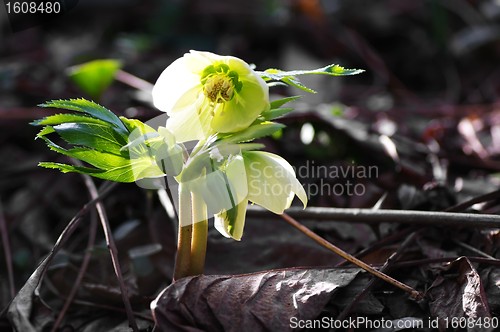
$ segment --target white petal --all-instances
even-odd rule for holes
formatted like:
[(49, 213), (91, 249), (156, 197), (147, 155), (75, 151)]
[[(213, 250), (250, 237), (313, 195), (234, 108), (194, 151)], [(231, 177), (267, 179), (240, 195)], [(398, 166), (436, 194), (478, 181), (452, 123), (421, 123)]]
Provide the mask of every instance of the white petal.
[(166, 123), (166, 127), (174, 136), (176, 141), (180, 143), (195, 140), (200, 140), (208, 136), (211, 130), (210, 123), (212, 117), (211, 114), (210, 109), (207, 109), (208, 104), (203, 103), (203, 96), (199, 96), (197, 101), (186, 107), (180, 112), (172, 113)]
[(191, 50), (190, 53), (186, 53), (184, 56), (186, 63), (187, 67), (191, 70), (191, 72), (196, 74), (200, 76), (205, 68), (213, 64), (214, 62), (219, 61), (225, 57), (212, 53), (208, 52)]
[(248, 192), (246, 179), (245, 168), (242, 155), (234, 156), (232, 161), (227, 165), (224, 171), (217, 169), (215, 171), (202, 174), (198, 177), (192, 180), (182, 182), (190, 191), (198, 193), (203, 198), (208, 209), (209, 217), (227, 210), (230, 210), (244, 200), (245, 200)]
[(168, 147), (172, 147), (176, 142), (175, 140), (175, 136), (165, 127), (161, 126), (159, 126), (157, 132), (158, 130), (158, 134), (163, 137), (164, 140)]
[(307, 196), (304, 189), (295, 177), (295, 173), (292, 166), (286, 160), (279, 156), (271, 153), (259, 151), (243, 152), (247, 176), (248, 188), (248, 199), (254, 203), (259, 205), (277, 214), (281, 214), (290, 206), (295, 195), (301, 200), (305, 207), (307, 203)]
[(176, 60), (164, 70), (153, 87), (152, 95), (154, 104), (158, 109), (169, 114), (174, 108), (181, 98), (188, 92), (194, 93), (192, 90), (198, 86), (200, 92), (201, 86), (199, 75), (195, 74), (187, 65), (185, 58), (184, 57)]
[(242, 155), (233, 155), (229, 163), (226, 167), (225, 172), (235, 197), (235, 204), (238, 204), (242, 201), (247, 197), (248, 191), (246, 172), (244, 162)]

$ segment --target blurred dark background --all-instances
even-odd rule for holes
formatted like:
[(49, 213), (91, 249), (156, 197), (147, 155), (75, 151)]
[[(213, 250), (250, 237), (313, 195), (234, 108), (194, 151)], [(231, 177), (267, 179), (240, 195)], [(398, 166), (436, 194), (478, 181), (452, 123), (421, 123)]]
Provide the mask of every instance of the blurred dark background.
[(497, 1), (447, 1), (431, 0), (407, 2), (393, 1), (323, 1), (317, 0), (203, 1), (199, 0), (181, 1), (88, 0), (80, 2), (65, 15), (51, 19), (47, 18), (41, 26), (13, 33), (3, 10), (1, 55), (2, 63), (2, 107), (30, 106), (45, 99), (77, 94), (64, 81), (64, 68), (94, 58), (115, 58), (123, 60), (128, 71), (151, 82), (155, 80), (163, 68), (188, 49), (207, 50), (223, 54), (232, 54), (254, 63), (260, 68), (277, 67), (288, 69), (304, 66), (337, 62), (348, 67), (360, 67), (368, 71), (362, 76), (342, 80), (342, 88), (321, 93), (315, 101), (338, 101), (380, 108), (383, 100), (390, 106), (426, 105), (433, 104), (478, 104), (495, 102), (498, 94), (498, 23), (500, 10)]
[[(13, 32), (4, 8), (0, 8), (0, 196), (1, 213), (10, 235), (17, 287), (21, 286), (51, 246), (68, 221), (89, 198), (79, 175), (64, 175), (35, 166), (42, 160), (60, 160), (42, 142), (33, 140), (38, 130), (27, 123), (48, 113), (35, 105), (51, 99), (86, 97), (67, 77), (67, 68), (94, 59), (120, 59), (125, 71), (153, 84), (165, 67), (190, 49), (205, 50), (239, 57), (263, 70), (272, 67), (288, 70), (317, 68), (331, 63), (367, 70), (361, 75), (339, 78), (321, 76), (304, 78), (304, 82), (320, 93), (303, 97), (296, 105), (297, 112), (281, 120), (288, 125), (280, 137), (266, 140), (267, 149), (281, 154), (297, 167), (310, 159), (325, 165), (341, 164), (378, 165), (378, 179), (363, 179), (367, 192), (361, 197), (311, 196), (311, 205), (350, 207), (371, 207), (385, 195), (384, 208), (444, 209), (461, 197), (469, 197), (497, 188), (500, 168), (500, 2), (496, 0), (379, 0), (209, 0), (146, 1), (134, 0), (81, 0), (63, 15), (21, 31)], [(157, 273), (136, 277), (140, 295), (152, 295), (171, 274), (173, 234), (155, 195), (131, 185), (120, 185), (105, 200), (112, 227), (121, 230), (119, 240), (125, 256), (129, 249), (149, 243), (162, 243), (164, 252), (154, 265)], [(122, 82), (114, 82), (98, 102), (118, 114), (146, 120), (158, 115), (147, 95)], [(285, 266), (319, 264), (311, 254), (298, 260), (267, 265), (257, 260), (255, 266), (245, 267), (211, 258), (209, 253), (209, 272), (229, 273)], [(0, 260), (0, 308), (10, 300), (2, 256)], [(83, 226), (82, 231), (69, 245), (68, 252), (83, 249), (89, 231)], [(344, 248), (360, 249), (360, 238), (341, 236)], [(301, 92), (280, 87), (272, 91), (277, 95), (293, 95)], [(65, 274), (73, 257), (69, 254), (60, 261)], [(304, 138), (304, 122), (314, 129), (312, 137)], [(90, 294), (107, 297), (92, 288)], [(111, 274), (94, 282), (113, 279)], [(95, 254), (107, 257), (103, 249)]]

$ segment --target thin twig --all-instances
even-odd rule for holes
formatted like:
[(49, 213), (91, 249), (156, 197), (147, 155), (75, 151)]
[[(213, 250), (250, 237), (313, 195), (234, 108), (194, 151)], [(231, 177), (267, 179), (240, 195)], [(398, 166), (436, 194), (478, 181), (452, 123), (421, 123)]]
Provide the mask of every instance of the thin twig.
[(411, 287), (386, 275), (387, 274), (382, 273), (360, 260), (354, 257), (326, 240), (307, 228), (291, 217), (288, 214), (284, 213), (281, 216), (284, 220), (292, 226), (296, 228), (322, 246), (335, 253), (345, 259), (361, 268), (379, 278), (408, 293), (413, 299), (418, 300), (423, 298), (422, 294)]
[[(90, 306), (94, 308), (99, 308), (112, 311), (124, 313), (126, 311), (122, 308), (113, 306), (100, 303), (92, 302), (81, 300), (75, 300), (74, 303), (76, 305), (86, 306)], [(153, 322), (154, 322), (154, 320), (152, 316), (147, 314), (145, 314), (138, 312), (134, 312), (135, 317), (136, 317)]]
[(2, 244), (5, 258), (6, 266), (7, 270), (9, 287), (11, 298), (14, 298), (16, 293), (14, 281), (14, 277), (12, 261), (12, 256), (10, 248), (10, 244), (9, 240), (8, 231), (5, 218), (4, 216), (2, 203), (0, 201), (0, 231), (2, 240)]
[(95, 214), (94, 209), (93, 211), (89, 227), (89, 237), (87, 242), (86, 251), (81, 264), (77, 277), (71, 290), (69, 294), (65, 300), (64, 304), (54, 324), (53, 324), (51, 332), (56, 332), (58, 329), (61, 323), (79, 288), (89, 264), (92, 253), (91, 249), (94, 245), (96, 236), (97, 222), (97, 217)]
[[(379, 271), (383, 273), (387, 273), (391, 270), (395, 263), (403, 253), (410, 244), (418, 237), (419, 231), (413, 233), (408, 237), (407, 237), (394, 253), (389, 257), (385, 263), (380, 269)], [(361, 292), (356, 295), (356, 296), (346, 308), (337, 316), (336, 320), (343, 320), (351, 311), (354, 306), (366, 296), (368, 292), (379, 279), (373, 278), (368, 283)]]
[[(98, 201), (95, 206), (99, 216), (104, 233), (106, 243), (110, 253), (113, 266), (119, 285), (129, 324), (134, 332), (138, 332), (139, 331), (132, 309), (129, 299), (127, 288), (124, 281), (118, 257), (118, 250), (116, 246), (108, 220), (106, 212), (102, 203)], [(98, 191), (91, 177), (87, 175), (82, 175), (84, 179), (84, 182), (92, 198), (98, 197)]]
[[(398, 268), (403, 267), (418, 266), (430, 264), (441, 263), (448, 263), (456, 260), (461, 257), (442, 257), (438, 258), (430, 258), (414, 260), (405, 261), (397, 262), (392, 266)], [(498, 266), (500, 266), (500, 259), (491, 259), (480, 257), (475, 257), (465, 256), (469, 261), (477, 263), (488, 264)]]
[(115, 75), (116, 80), (128, 85), (139, 90), (144, 91), (148, 93), (151, 93), (153, 86), (154, 85), (136, 76), (122, 70), (118, 70)]
[[(395, 242), (399, 240), (404, 237), (406, 237), (410, 234), (416, 231), (418, 229), (415, 227), (410, 227), (402, 230), (396, 233), (387, 236), (370, 245), (370, 246), (360, 251), (353, 256), (359, 258), (360, 258), (382, 247)], [(340, 267), (348, 264), (350, 262), (343, 260), (336, 265), (336, 267)]]
[[(335, 208), (309, 207), (303, 210), (297, 207), (293, 207), (287, 210), (288, 215), (301, 220), (346, 221), (370, 224), (377, 224), (383, 222), (405, 224), (462, 227), (487, 228), (500, 228), (500, 215), (445, 212), (402, 210), (380, 210), (349, 208)], [(280, 216), (273, 214), (262, 208), (250, 205), (246, 213), (250, 216), (257, 217), (276, 218)]]
[[(16, 301), (16, 298), (26, 298), (32, 296), (33, 291), (40, 287), (40, 283), (44, 276), (47, 270), (49, 265), (53, 258), (66, 242), (74, 231), (77, 229), (83, 217), (94, 204), (103, 198), (111, 189), (115, 187), (116, 183), (109, 183), (111, 184), (101, 191), (100, 195), (94, 198), (83, 206), (71, 220), (61, 233), (49, 253), (42, 262), (41, 262), (25, 284), (19, 291), (13, 301)], [(10, 304), (0, 313), (0, 317), (4, 316), (5, 312), (9, 312)], [(36, 280), (36, 284), (35, 289), (33, 289), (33, 285), (29, 282), (31, 280)]]
[(492, 256), (487, 254), (480, 250), (470, 245), (458, 240), (454, 239), (453, 242), (459, 246), (472, 252), (476, 254), (485, 258), (491, 259), (495, 259), (496, 258)]
[(446, 209), (445, 211), (448, 212), (457, 212), (462, 211), (476, 204), (493, 200), (498, 199), (500, 198), (500, 190), (497, 190), (483, 195), (481, 195), (473, 198), (464, 202), (462, 202)]

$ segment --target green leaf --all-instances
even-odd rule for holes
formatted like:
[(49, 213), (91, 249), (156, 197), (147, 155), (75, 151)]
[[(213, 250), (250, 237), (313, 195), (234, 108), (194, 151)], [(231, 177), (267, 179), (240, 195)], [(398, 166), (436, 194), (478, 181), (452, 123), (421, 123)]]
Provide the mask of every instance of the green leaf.
[(285, 82), (287, 84), (292, 86), (309, 93), (313, 93), (313, 94), (317, 93), (316, 91), (312, 89), (307, 87), (300, 82), (296, 77), (292, 76), (288, 76), (281, 79), (281, 81)]
[[(77, 159), (95, 167), (84, 167), (55, 163), (41, 163), (40, 166), (57, 169), (63, 172), (76, 172), (107, 180), (119, 182), (132, 182), (147, 177), (160, 177), (165, 175), (158, 166), (154, 157), (155, 145), (164, 144), (163, 140), (154, 129), (138, 120), (119, 118), (107, 109), (93, 102), (81, 99), (51, 101), (40, 106), (62, 108), (84, 113), (85, 114), (56, 114), (33, 122), (32, 125), (46, 125), (36, 137), (44, 139), (50, 149), (63, 155)], [(67, 143), (77, 146), (70, 149), (66, 149), (49, 140), (46, 135), (56, 132)], [(138, 138), (137, 146), (130, 147), (128, 143), (129, 138)]]
[(361, 69), (347, 69), (339, 65), (332, 64), (321, 68), (310, 70), (304, 70), (284, 71), (277, 69), (268, 69), (263, 72), (257, 72), (262, 76), (269, 79), (276, 80), (281, 80), (286, 77), (303, 75), (316, 74), (320, 74), (334, 76), (347, 76), (359, 74), (365, 71)]
[(56, 132), (67, 142), (70, 144), (89, 147), (101, 151), (112, 153), (118, 155), (123, 154), (121, 151), (122, 146), (127, 144), (126, 138), (120, 135), (111, 127), (98, 124), (88, 123), (64, 123), (53, 127)]
[(296, 76), (303, 75), (318, 74), (334, 76), (342, 76), (353, 75), (358, 74), (364, 72), (364, 70), (356, 69), (347, 69), (343, 67), (338, 65), (333, 64), (321, 68), (310, 70), (304, 70), (284, 71), (277, 69), (268, 69), (263, 72), (256, 72), (266, 81), (272, 81), (270, 80), (280, 81), (300, 89), (304, 91), (312, 93), (316, 93), (317, 92), (309, 88), (302, 84)]
[(109, 169), (119, 167), (130, 164), (130, 162), (128, 158), (121, 156), (104, 152), (94, 150), (87, 148), (82, 148), (78, 147), (67, 150), (59, 146), (47, 138), (43, 138), (50, 149), (61, 154), (83, 161), (91, 165), (101, 169)]
[(64, 123), (94, 123), (103, 125), (107, 125), (108, 123), (97, 118), (92, 117), (84, 115), (70, 114), (65, 113), (63, 114), (57, 114), (53, 115), (34, 121), (29, 124), (34, 125), (58, 125)]
[(104, 121), (111, 124), (124, 136), (128, 136), (128, 132), (124, 125), (116, 115), (112, 112), (106, 108), (92, 101), (84, 99), (70, 99), (68, 100), (55, 100), (49, 101), (38, 106), (41, 107), (48, 107), (60, 109), (65, 109), (85, 113), (93, 117)]
[(261, 114), (262, 119), (267, 121), (275, 119), (285, 115), (294, 110), (293, 108), (278, 108), (274, 109), (271, 109), (262, 113)]
[(114, 80), (117, 72), (122, 66), (122, 63), (117, 60), (108, 59), (104, 60), (96, 60), (68, 68), (68, 75), (73, 82), (83, 91), (91, 97), (95, 99), (99, 99), (103, 93), (111, 84)]
[(140, 145), (144, 145), (148, 147), (155, 145), (163, 144), (163, 139), (157, 132), (153, 132), (138, 136), (136, 135), (131, 135), (129, 138), (129, 142), (128, 144), (121, 147), (121, 151), (129, 150), (131, 151), (138, 148)]
[(137, 119), (129, 119), (122, 116), (119, 119), (121, 120), (129, 132), (133, 133), (132, 132), (137, 129), (140, 131), (141, 135), (149, 133), (155, 133), (157, 132), (153, 128)]
[(103, 170), (86, 167), (70, 165), (66, 164), (50, 162), (39, 162), (39, 166), (51, 169), (56, 169), (64, 173), (75, 172), (73, 173), (86, 174), (98, 178), (111, 181), (118, 182), (130, 183), (135, 181), (134, 175), (129, 165), (120, 168), (116, 168), (111, 170)]
[(121, 151), (128, 151), (130, 158), (134, 163), (136, 159), (141, 159), (148, 158), (159, 167), (158, 162), (166, 152), (164, 151), (169, 151), (170, 147), (166, 145), (163, 137), (158, 132), (148, 125), (136, 119), (129, 119), (120, 116), (120, 118), (131, 133), (128, 140), (130, 142), (121, 148)]
[[(98, 151), (90, 150), (85, 151), (77, 148), (77, 149), (68, 150), (66, 155), (73, 154), (78, 158), (80, 158), (85, 154), (86, 154), (85, 158), (94, 165), (99, 165), (98, 159), (104, 156), (109, 164), (103, 169), (78, 166), (49, 162), (43, 162), (39, 163), (39, 166), (53, 169), (58, 169), (64, 173), (73, 172), (89, 175), (98, 178), (111, 181), (130, 183), (146, 177), (159, 177), (164, 175), (151, 158), (138, 158), (131, 161), (124, 158), (127, 161), (123, 163), (117, 162), (117, 159), (112, 160), (108, 158), (117, 157), (113, 155), (99, 153)], [(105, 162), (101, 162), (100, 165), (104, 166)], [(116, 162), (114, 166), (111, 165)]]
[(36, 138), (43, 138), (44, 136), (49, 134), (55, 132), (54, 128), (51, 126), (47, 126), (43, 128), (42, 129), (37, 135)]
[(39, 161), (38, 166), (51, 169), (56, 169), (64, 173), (74, 172), (82, 174), (86, 174), (88, 175), (95, 176), (95, 174), (101, 174), (105, 172), (102, 170), (87, 167), (70, 165), (60, 163), (50, 162), (40, 162)]
[(299, 99), (303, 96), (297, 95), (299, 96), (294, 96), (286, 97), (281, 99), (275, 100), (270, 103), (270, 109), (275, 109), (279, 108), (289, 102), (291, 102)]
[(276, 81), (270, 82), (267, 80), (265, 80), (268, 87), (270, 88), (278, 86), (285, 86), (283, 87), (289, 86), (285, 83), (280, 81)]
[(237, 143), (248, 142), (253, 140), (259, 138), (271, 135), (276, 131), (280, 129), (285, 127), (285, 125), (278, 123), (265, 121), (260, 123), (255, 124), (240, 132), (221, 137), (218, 142), (219, 144), (232, 143)]
[(261, 119), (265, 121), (268, 121), (276, 119), (283, 116), (288, 113), (294, 110), (295, 109), (287, 107), (285, 108), (280, 107), (286, 104), (299, 99), (302, 96), (289, 96), (291, 97), (286, 97), (281, 99), (275, 100), (270, 103), (270, 109), (261, 113), (260, 118)]

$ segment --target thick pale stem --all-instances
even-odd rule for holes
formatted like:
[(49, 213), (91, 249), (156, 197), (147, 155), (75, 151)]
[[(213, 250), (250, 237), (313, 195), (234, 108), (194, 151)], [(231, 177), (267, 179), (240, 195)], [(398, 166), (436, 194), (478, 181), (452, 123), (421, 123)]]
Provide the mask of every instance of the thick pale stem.
[(191, 199), (191, 194), (180, 182), (179, 187), (179, 221), (178, 244), (174, 272), (174, 280), (176, 280), (190, 275), (190, 266), (192, 234), (193, 224), (192, 226)]
[(206, 253), (208, 233), (208, 224), (207, 207), (202, 197), (193, 193), (192, 196), (192, 201), (193, 229), (191, 249), (190, 275), (198, 275), (203, 273), (204, 269)]

